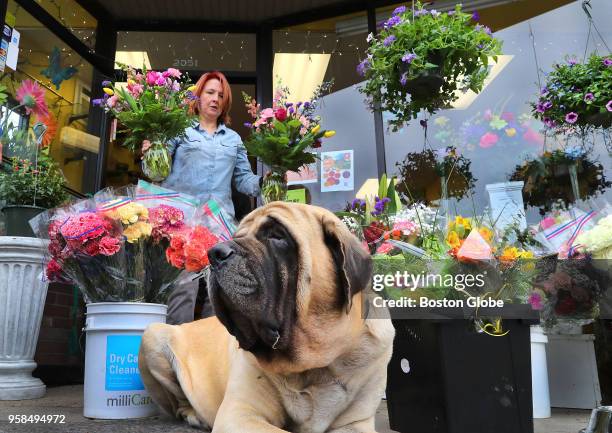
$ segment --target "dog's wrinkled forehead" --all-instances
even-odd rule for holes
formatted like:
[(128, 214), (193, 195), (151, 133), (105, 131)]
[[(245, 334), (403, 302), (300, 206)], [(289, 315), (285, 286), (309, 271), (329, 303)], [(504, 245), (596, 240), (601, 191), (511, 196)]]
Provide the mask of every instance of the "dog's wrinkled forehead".
[(242, 220), (234, 236), (236, 238), (251, 236), (255, 237), (263, 229), (273, 224), (281, 224), (301, 246), (309, 243), (313, 236), (320, 240), (321, 226), (321, 222), (323, 218), (323, 212), (328, 212), (327, 210), (314, 206), (310, 206), (299, 204), (280, 202), (273, 202), (252, 212)]

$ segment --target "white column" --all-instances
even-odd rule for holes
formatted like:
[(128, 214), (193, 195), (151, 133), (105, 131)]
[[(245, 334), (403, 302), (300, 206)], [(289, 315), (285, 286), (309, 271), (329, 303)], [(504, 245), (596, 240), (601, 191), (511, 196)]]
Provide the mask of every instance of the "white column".
[(546, 346), (548, 339), (541, 326), (531, 326), (531, 352), (532, 382), (533, 418), (547, 418), (551, 417), (550, 397), (548, 375), (546, 351)]
[(33, 360), (37, 344), (47, 291), (48, 282), (44, 280), (44, 256), (48, 241), (33, 238), (1, 236), (0, 241), (0, 400), (19, 400), (43, 397), (46, 388), (40, 379), (32, 377), (31, 372), (37, 367)]

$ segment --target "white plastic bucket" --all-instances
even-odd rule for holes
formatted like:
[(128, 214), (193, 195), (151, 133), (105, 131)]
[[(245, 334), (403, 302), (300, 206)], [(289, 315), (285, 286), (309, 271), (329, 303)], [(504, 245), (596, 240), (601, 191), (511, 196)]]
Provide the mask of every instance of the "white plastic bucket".
[(551, 418), (551, 413), (548, 374), (546, 352), (546, 345), (548, 342), (548, 338), (544, 333), (542, 326), (530, 326), (531, 346), (532, 385), (533, 411), (533, 418), (539, 419), (544, 418)]
[(141, 338), (144, 330), (150, 323), (166, 323), (167, 306), (160, 304), (121, 302), (87, 303), (86, 324), (86, 341), (84, 395), (84, 416), (89, 418), (112, 419), (138, 418), (151, 416), (158, 413), (158, 409), (143, 385), (138, 368), (138, 356)]

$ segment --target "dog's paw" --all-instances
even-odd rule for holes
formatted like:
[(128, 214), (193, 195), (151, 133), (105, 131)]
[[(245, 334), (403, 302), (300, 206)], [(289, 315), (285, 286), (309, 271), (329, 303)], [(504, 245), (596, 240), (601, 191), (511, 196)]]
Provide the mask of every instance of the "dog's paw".
[(191, 426), (191, 427), (210, 432), (210, 427), (204, 422), (199, 419), (196, 414), (194, 409), (189, 406), (184, 406), (177, 409), (177, 417), (181, 418)]

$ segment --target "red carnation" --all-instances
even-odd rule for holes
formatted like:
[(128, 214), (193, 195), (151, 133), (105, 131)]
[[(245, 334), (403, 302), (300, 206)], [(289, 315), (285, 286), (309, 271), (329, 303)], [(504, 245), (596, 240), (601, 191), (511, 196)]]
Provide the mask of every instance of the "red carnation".
[(104, 255), (109, 256), (113, 255), (118, 252), (121, 247), (119, 240), (115, 238), (108, 236), (104, 236), (101, 240), (99, 244), (99, 249), (100, 253)]
[(48, 262), (46, 272), (47, 278), (51, 281), (61, 281), (62, 279), (62, 269), (58, 262), (54, 259), (52, 259)]

